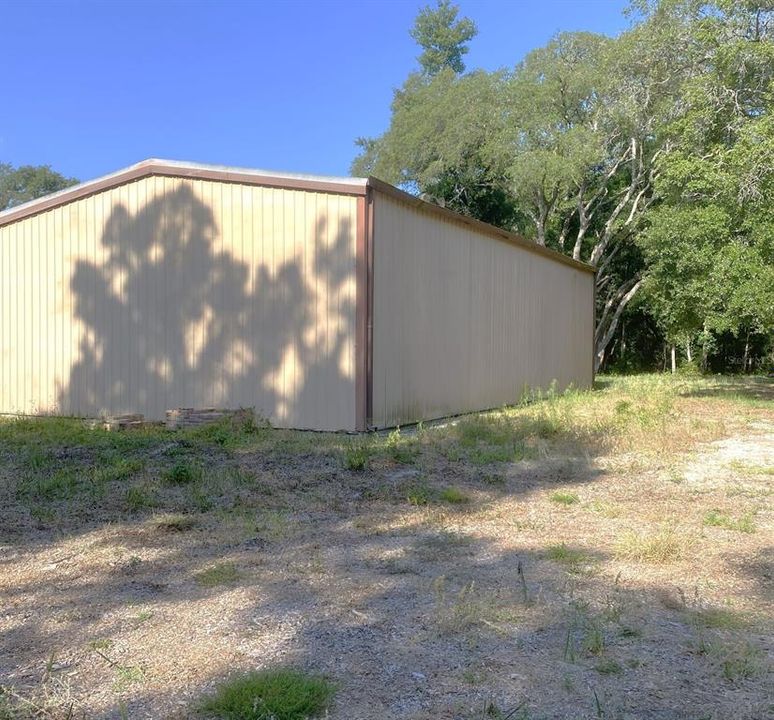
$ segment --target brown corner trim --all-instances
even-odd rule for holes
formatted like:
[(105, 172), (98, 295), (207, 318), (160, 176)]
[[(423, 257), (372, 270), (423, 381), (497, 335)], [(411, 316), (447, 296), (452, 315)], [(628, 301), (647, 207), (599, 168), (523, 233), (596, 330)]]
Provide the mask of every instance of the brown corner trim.
[(357, 203), (356, 248), (355, 264), (356, 286), (355, 331), (355, 430), (362, 431), (367, 429), (368, 412), (367, 405), (368, 388), (367, 377), (367, 335), (368, 313), (367, 231), (367, 206), (365, 197), (358, 197)]
[(368, 186), (399, 201), (406, 203), (419, 210), (434, 214), (446, 220), (465, 225), (476, 231), (489, 236), (574, 268), (591, 273), (595, 273), (595, 269), (590, 265), (575, 260), (563, 254), (528, 240), (517, 234), (501, 229), (489, 224), (425, 201), (374, 177), (368, 177)]
[(357, 198), (356, 281), (355, 355), (356, 371), (355, 392), (356, 414), (356, 431), (366, 431), (372, 426), (373, 408), (373, 283), (373, 194), (369, 191), (366, 196)]
[(147, 160), (107, 176), (72, 187), (30, 202), (0, 214), (0, 226), (19, 220), (100, 192), (120, 186), (146, 177), (159, 176), (242, 184), (296, 190), (357, 196), (365, 196), (366, 184), (338, 182), (334, 179), (319, 179), (266, 174), (234, 169), (224, 169), (201, 166), (178, 164), (157, 160)]
[(367, 270), (367, 303), (366, 336), (366, 426), (368, 430), (373, 427), (373, 362), (374, 358), (373, 349), (374, 312), (374, 194), (371, 188), (367, 188), (365, 200), (366, 204), (366, 248)]

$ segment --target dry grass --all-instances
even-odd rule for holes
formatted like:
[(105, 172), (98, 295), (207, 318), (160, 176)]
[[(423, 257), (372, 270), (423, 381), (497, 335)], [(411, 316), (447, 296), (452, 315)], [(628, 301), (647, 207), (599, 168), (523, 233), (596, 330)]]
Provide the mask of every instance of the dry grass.
[(533, 718), (721, 718), (759, 720), (771, 711), (767, 681), (771, 668), (771, 468), (774, 464), (774, 389), (766, 379), (645, 376), (601, 379), (595, 392), (543, 393), (515, 407), (362, 438), (273, 430), (262, 424), (227, 424), (174, 433), (157, 428), (125, 433), (90, 431), (77, 422), (53, 419), (0, 424), (0, 720), (133, 717), (192, 718), (235, 678), (235, 702), (260, 696), (252, 674), (293, 667), (299, 678), (325, 678), (338, 689), (327, 711), (331, 720)]
[(616, 554), (623, 559), (644, 563), (662, 564), (675, 562), (684, 558), (694, 544), (694, 540), (687, 532), (672, 524), (667, 524), (657, 530), (640, 532), (627, 532), (621, 538), (616, 547)]

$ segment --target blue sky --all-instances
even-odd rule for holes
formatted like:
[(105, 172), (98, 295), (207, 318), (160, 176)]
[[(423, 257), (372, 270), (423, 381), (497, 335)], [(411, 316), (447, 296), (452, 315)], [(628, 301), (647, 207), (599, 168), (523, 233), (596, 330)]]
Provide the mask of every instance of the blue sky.
[[(86, 180), (152, 157), (319, 174), (346, 175), (355, 151), (355, 137), (378, 135), (388, 124), (392, 92), (416, 65), (417, 48), (407, 33), (425, 0), (292, 0), (270, 2), (141, 0), (90, 2), (7, 0), (3, 5), (0, 45), (4, 67), (0, 116), (0, 161), (15, 164), (48, 164), (64, 174)], [(629, 26), (622, 12), (627, 2), (616, 0), (458, 0), (462, 13), (476, 21), (479, 31), (465, 60), (469, 69), (509, 67), (560, 30), (584, 30), (615, 34)]]

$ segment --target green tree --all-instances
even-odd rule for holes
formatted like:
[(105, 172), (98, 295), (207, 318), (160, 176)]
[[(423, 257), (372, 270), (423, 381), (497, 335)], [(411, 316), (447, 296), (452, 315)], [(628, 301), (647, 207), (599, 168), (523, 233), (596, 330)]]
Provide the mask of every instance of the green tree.
[(743, 366), (746, 370), (750, 334), (770, 337), (774, 326), (774, 212), (771, 201), (774, 186), (774, 45), (771, 41), (774, 13), (763, 10), (763, 2), (700, 5), (694, 14), (693, 35), (703, 51), (664, 130), (667, 140), (655, 188), (658, 202), (649, 215), (649, 226), (639, 239), (650, 266), (645, 286), (646, 301), (671, 343), (684, 345), (689, 356), (692, 341), (700, 341), (705, 361), (718, 333), (746, 336)]
[(380, 138), (358, 141), (364, 152), (353, 162), (352, 169), (354, 175), (374, 175), (417, 193), (438, 204), (506, 228), (515, 222), (515, 199), (510, 195), (504, 157), (489, 154), (491, 135), (500, 133), (503, 117), (491, 110), (501, 105), (507, 77), (502, 73), (476, 72), (460, 76), (447, 69), (430, 79), (414, 73), (395, 95), (392, 106), (392, 120), (389, 132)]
[(447, 68), (458, 74), (464, 73), (465, 68), (462, 58), (468, 51), (467, 43), (477, 35), (477, 29), (473, 21), (467, 18), (457, 19), (459, 8), (448, 0), (439, 0), (435, 8), (427, 6), (420, 11), (410, 32), (411, 36), (423, 50), (418, 59), (423, 72), (429, 76), (434, 76)]
[[(762, 2), (679, 0), (643, 1), (632, 5), (633, 28), (613, 39), (589, 33), (562, 33), (528, 56), (511, 71), (462, 73), (460, 66), (433, 67), (411, 75), (394, 97), (390, 127), (380, 138), (359, 141), (363, 151), (353, 164), (354, 172), (373, 174), (454, 209), (518, 232), (597, 267), (597, 364), (601, 364), (631, 301), (646, 289), (637, 309), (649, 308), (669, 338), (695, 333), (728, 332), (731, 312), (744, 301), (750, 308), (748, 326), (764, 327), (766, 294), (761, 291), (769, 275), (762, 269), (770, 260), (772, 210), (768, 146), (770, 129), (771, 15)], [(730, 292), (743, 267), (755, 277), (744, 294)]]
[(0, 211), (7, 209), (68, 187), (78, 183), (76, 179), (66, 177), (54, 171), (48, 166), (23, 166), (16, 168), (9, 164), (0, 163)]

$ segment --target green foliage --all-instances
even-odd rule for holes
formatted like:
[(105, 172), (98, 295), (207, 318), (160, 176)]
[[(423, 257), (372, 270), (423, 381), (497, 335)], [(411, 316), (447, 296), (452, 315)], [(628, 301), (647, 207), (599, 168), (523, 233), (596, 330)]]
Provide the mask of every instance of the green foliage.
[(445, 3), (419, 14), (413, 35), (429, 54), (421, 56), (424, 72), (410, 75), (393, 100), (390, 128), (381, 137), (359, 140), (362, 153), (353, 164), (355, 174), (374, 174), (447, 207), (523, 234), (597, 267), (597, 357), (603, 362), (624, 322), (636, 340), (637, 366), (657, 364), (662, 342), (699, 345), (703, 370), (722, 336), (745, 336), (745, 355), (774, 350), (774, 203), (774, 122), (770, 110), (774, 96), (773, 11), (751, 3), (662, 1), (633, 5), (633, 27), (615, 38), (580, 32), (562, 32), (507, 71), (465, 73), (447, 49), (469, 39), (456, 22), (456, 9)]
[(0, 211), (2, 211), (60, 190), (78, 183), (75, 178), (67, 178), (54, 171), (48, 166), (23, 166), (16, 168), (9, 164), (0, 163)]
[(448, 68), (460, 75), (465, 68), (461, 57), (468, 52), (467, 44), (477, 33), (475, 24), (468, 18), (457, 19), (459, 7), (451, 4), (450, 0), (439, 0), (435, 9), (427, 6), (420, 10), (410, 35), (423, 50), (418, 59), (424, 73), (430, 76), (436, 75), (441, 71)]
[(324, 714), (334, 694), (334, 688), (326, 679), (290, 669), (283, 669), (249, 673), (235, 678), (222, 684), (213, 696), (202, 702), (202, 711), (224, 720), (308, 720)]

